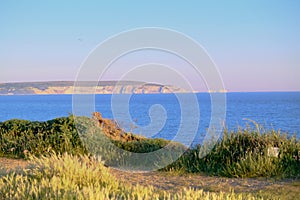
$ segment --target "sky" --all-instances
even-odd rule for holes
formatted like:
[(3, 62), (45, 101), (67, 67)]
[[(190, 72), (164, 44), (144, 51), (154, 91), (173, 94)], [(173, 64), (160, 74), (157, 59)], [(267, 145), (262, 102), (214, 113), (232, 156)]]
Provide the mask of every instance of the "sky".
[[(218, 68), (227, 91), (300, 91), (300, 36), (300, 1), (295, 0), (281, 1), (274, 0), (230, 1), (167, 1), (133, 1), (60, 1), (56, 0), (48, 1), (32, 1), (0, 0), (0, 82), (46, 81), (63, 80), (75, 80), (81, 65), (88, 55), (97, 45), (113, 35), (132, 29), (144, 27), (160, 27), (178, 31), (192, 38), (204, 47)], [(107, 79), (114, 79), (114, 73), (107, 75)]]

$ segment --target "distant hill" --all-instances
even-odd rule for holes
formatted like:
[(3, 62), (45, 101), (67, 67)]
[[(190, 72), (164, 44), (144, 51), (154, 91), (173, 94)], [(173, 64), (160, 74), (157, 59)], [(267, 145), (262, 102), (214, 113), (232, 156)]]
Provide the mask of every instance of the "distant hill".
[[(110, 94), (114, 93), (119, 94), (135, 94), (168, 93), (182, 93), (187, 92), (183, 89), (172, 86), (168, 86), (157, 84), (153, 84), (141, 82), (127, 81), (120, 81), (122, 82), (114, 81), (102, 81), (100, 82), (84, 82), (76, 83), (76, 86), (80, 85), (80, 93), (91, 93), (100, 94)], [(74, 87), (74, 81), (51, 81), (49, 82), (26, 82), (4, 83), (0, 83), (0, 95), (17, 95), (40, 94), (74, 94), (74, 88), (79, 91), (78, 87)]]

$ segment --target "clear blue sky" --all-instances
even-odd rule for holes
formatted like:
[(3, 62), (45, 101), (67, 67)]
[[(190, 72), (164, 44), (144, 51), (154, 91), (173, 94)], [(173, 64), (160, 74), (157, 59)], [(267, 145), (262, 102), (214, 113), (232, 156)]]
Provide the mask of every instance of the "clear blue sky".
[(173, 29), (184, 33), (193, 38), (204, 46), (219, 68), (226, 87), (229, 91), (300, 91), (300, 1), (294, 0), (281, 1), (273, 0), (266, 1), (260, 0), (242, 1), (146, 1), (32, 1), (0, 0), (0, 82), (66, 80), (74, 80), (80, 64), (92, 49), (103, 40), (110, 36), (129, 29), (140, 27), (161, 27)]

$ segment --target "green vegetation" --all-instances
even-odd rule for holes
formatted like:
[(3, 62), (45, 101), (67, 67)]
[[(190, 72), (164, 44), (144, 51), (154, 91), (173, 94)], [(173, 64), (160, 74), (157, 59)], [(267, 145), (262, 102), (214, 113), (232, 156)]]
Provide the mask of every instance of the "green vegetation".
[[(221, 192), (223, 189), (211, 190), (184, 188), (175, 192), (167, 191), (162, 188), (156, 188), (149, 186), (131, 185), (115, 178), (104, 164), (131, 170), (146, 169), (152, 165), (158, 165), (166, 166), (165, 163), (174, 162), (159, 170), (175, 173), (202, 173), (213, 175), (231, 177), (274, 177), (278, 178), (289, 177), (296, 179), (300, 177), (300, 144), (296, 137), (290, 137), (277, 131), (266, 132), (259, 129), (248, 129), (229, 132), (225, 130), (222, 138), (207, 155), (201, 156), (204, 148), (207, 144), (188, 149), (181, 144), (161, 139), (149, 139), (129, 133), (122, 132), (116, 127), (112, 130), (113, 123), (93, 118), (68, 116), (43, 122), (32, 122), (24, 120), (10, 120), (0, 123), (0, 156), (29, 159), (31, 164), (27, 169), (7, 171), (6, 169), (0, 169), (0, 199), (283, 199), (289, 199), (298, 198), (298, 192), (293, 196), (287, 195), (286, 190), (274, 189), (269, 189), (265, 191), (245, 192)], [(279, 149), (279, 155), (271, 155), (269, 150), (275, 147)], [(153, 152), (152, 156), (136, 157), (131, 155), (138, 155), (148, 152)], [(160, 155), (154, 153), (164, 147), (167, 150)], [(294, 192), (296, 186), (285, 186)], [(110, 130), (101, 130), (99, 126), (103, 127)], [(118, 135), (113, 131), (118, 129)], [(102, 155), (97, 157), (92, 155)]]
[[(229, 132), (225, 130), (222, 139), (217, 143), (209, 154), (203, 157), (199, 156), (201, 147), (199, 146), (189, 150), (180, 158), (176, 162), (164, 169), (165, 170), (191, 172), (204, 172), (208, 174), (220, 176), (233, 177), (287, 177), (300, 178), (300, 142), (296, 140), (296, 136), (290, 137), (274, 130), (265, 132), (259, 129), (255, 130), (251, 129), (246, 129), (244, 130), (239, 130), (236, 132)], [(279, 148), (279, 156), (273, 156), (267, 151), (274, 147)]]
[[(144, 171), (158, 169), (163, 167), (170, 163), (174, 162), (180, 155), (182, 155), (187, 148), (182, 144), (162, 139), (149, 139), (130, 133), (126, 133), (119, 131), (118, 127), (112, 126), (104, 126), (110, 123), (99, 123), (98, 117), (91, 120), (83, 117), (75, 117), (76, 127), (81, 136), (81, 140), (89, 153), (93, 155), (101, 155), (102, 159), (107, 165), (123, 169), (124, 170), (140, 170)], [(103, 129), (98, 129), (100, 125)], [(146, 155), (142, 153), (147, 153)]]
[(15, 94), (34, 94), (34, 91), (31, 89), (34, 88), (41, 90), (45, 90), (49, 88), (50, 87), (69, 87), (74, 85), (74, 82), (70, 81), (52, 81), (50, 82), (23, 82), (5, 83), (1, 83), (0, 86), (0, 95), (5, 95), (10, 93)]
[(25, 199), (131, 199), (181, 199), (213, 199), (211, 200), (235, 199), (240, 200), (247, 199), (262, 199), (260, 194), (254, 195), (248, 194), (222, 193), (205, 192), (202, 190), (184, 189), (175, 193), (170, 193), (162, 190), (156, 189), (150, 186), (144, 187), (138, 185), (133, 186), (120, 181), (110, 174), (108, 168), (105, 168), (101, 161), (87, 156), (74, 156), (67, 154), (59, 155), (53, 154), (47, 158), (43, 156), (39, 158), (33, 157), (31, 159), (32, 166), (18, 173), (11, 172), (4, 175), (0, 176), (0, 199), (14, 199), (18, 200)]
[[(260, 128), (240, 130), (233, 132), (224, 131), (223, 137), (206, 156), (201, 156), (200, 146), (189, 149), (178, 143), (172, 142), (162, 139), (148, 139), (129, 133), (121, 133), (128, 136), (122, 138), (130, 138), (130, 141), (123, 141), (107, 137), (100, 129), (95, 120), (85, 117), (78, 117), (70, 116), (43, 122), (33, 122), (22, 120), (11, 120), (0, 123), (0, 155), (2, 156), (27, 158), (30, 155), (40, 156), (55, 152), (61, 154), (67, 152), (73, 155), (101, 155), (106, 165), (135, 170), (150, 169), (154, 164), (157, 168), (164, 167), (161, 171), (183, 172), (194, 173), (204, 173), (212, 175), (231, 177), (276, 177), (281, 178), (285, 177), (300, 178), (300, 143), (295, 136), (291, 137), (276, 131), (262, 131)], [(279, 148), (279, 155), (275, 156), (269, 155), (268, 150), (275, 147)], [(140, 156), (131, 152), (138, 153), (142, 153), (153, 152), (153, 155)], [(162, 149), (164, 146), (165, 151), (161, 154), (156, 154), (156, 150)], [(166, 167), (166, 163), (173, 163)], [(81, 138), (77, 133), (81, 132)], [(177, 161), (176, 159), (182, 154), (183, 154)], [(123, 149), (127, 151), (119, 150)]]
[(4, 122), (0, 122), (0, 156), (27, 158), (25, 157), (30, 154), (38, 156), (40, 155), (44, 155), (48, 152), (54, 151), (59, 153), (66, 152), (73, 154), (81, 154), (86, 153), (78, 134), (74, 122), (74, 118), (71, 116), (54, 119), (44, 122), (33, 122), (25, 120), (20, 120), (16, 119), (10, 120)]
[[(85, 117), (78, 117), (71, 116), (54, 119), (44, 122), (32, 122), (24, 120), (9, 120), (4, 122), (0, 122), (0, 156), (19, 158), (26, 158), (30, 155), (40, 156), (49, 154), (53, 151), (57, 153), (69, 153), (73, 155), (81, 155), (89, 153), (93, 155), (101, 155), (106, 164), (110, 166), (128, 168), (137, 170), (141, 168), (141, 162), (135, 157), (131, 157), (131, 152), (137, 152), (141, 153), (152, 152), (162, 148), (171, 141), (160, 139), (149, 139), (129, 133), (122, 133), (124, 138), (131, 140), (127, 141), (116, 140), (120, 137), (108, 137), (103, 133), (108, 131), (100, 129), (95, 120)], [(170, 149), (163, 155), (172, 154), (177, 155), (187, 148), (178, 143), (171, 142)], [(155, 154), (151, 157), (144, 157), (150, 168), (157, 159)], [(110, 126), (104, 128), (116, 130), (116, 128)], [(126, 150), (121, 152), (120, 148)], [(78, 132), (82, 134), (80, 138)]]
[[(22, 82), (4, 83), (0, 83), (0, 95), (14, 94), (14, 95), (35, 94), (33, 90), (33, 88), (40, 90), (46, 90), (50, 88), (51, 87), (57, 87), (59, 88), (70, 87), (74, 86), (75, 82), (71, 81), (51, 81), (47, 82)], [(82, 86), (113, 86), (117, 85), (128, 86), (136, 86), (143, 85), (145, 84), (150, 86), (155, 84), (147, 84), (143, 82), (133, 81), (123, 81), (119, 82), (117, 81), (99, 81), (101, 82), (93, 81), (86, 81), (84, 82), (78, 82), (75, 84)]]

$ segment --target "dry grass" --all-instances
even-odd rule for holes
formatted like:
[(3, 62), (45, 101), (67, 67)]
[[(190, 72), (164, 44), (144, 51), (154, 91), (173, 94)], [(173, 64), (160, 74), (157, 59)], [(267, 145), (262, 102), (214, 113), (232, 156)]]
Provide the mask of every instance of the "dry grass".
[(51, 154), (51, 157), (31, 158), (30, 167), (26, 168), (20, 173), (11, 172), (0, 175), (0, 199), (14, 199), (18, 200), (29, 199), (95, 199), (99, 200), (104, 199), (146, 199), (164, 199), (169, 200), (178, 199), (210, 199), (214, 200), (233, 199), (239, 200), (258, 199), (263, 199), (260, 195), (256, 195), (241, 193), (238, 194), (233, 192), (228, 193), (220, 192), (207, 192), (203, 190), (196, 190), (192, 188), (183, 188), (175, 192), (172, 192), (161, 189), (155, 188), (151, 185), (145, 186), (130, 184), (130, 182), (120, 181), (104, 166), (102, 162), (87, 156), (74, 156), (66, 154), (62, 155)]
[(123, 181), (129, 182), (134, 185), (138, 185), (147, 186), (151, 185), (155, 188), (161, 189), (172, 192), (175, 192), (183, 188), (187, 187), (195, 189), (203, 189), (204, 191), (217, 192), (229, 192), (234, 191), (238, 193), (258, 193), (261, 191), (276, 191), (280, 188), (282, 190), (278, 194), (283, 192), (288, 194), (290, 192), (296, 195), (300, 198), (300, 181), (289, 179), (281, 180), (261, 178), (226, 178), (222, 177), (210, 176), (198, 174), (177, 174), (165, 172), (152, 172), (136, 173), (121, 171), (114, 169), (110, 169), (110, 172), (114, 175), (120, 180), (125, 180)]
[[(214, 177), (201, 174), (186, 174), (188, 173), (179, 174), (164, 172), (152, 172), (136, 173), (124, 171), (119, 171), (119, 170), (110, 168), (109, 172), (121, 182), (136, 186), (140, 186), (145, 187), (152, 186), (154, 189), (161, 190), (171, 193), (175, 193), (184, 189), (185, 188), (190, 188), (194, 190), (202, 190), (205, 192), (221, 192), (230, 193), (231, 191), (235, 191), (235, 193), (245, 193), (258, 194), (268, 199), (300, 199), (300, 180), (296, 181), (291, 179), (280, 180), (261, 178), (234, 178)], [(29, 164), (29, 162), (21, 159), (0, 158), (0, 168), (6, 168), (6, 171), (11, 170), (18, 170), (26, 168)]]

